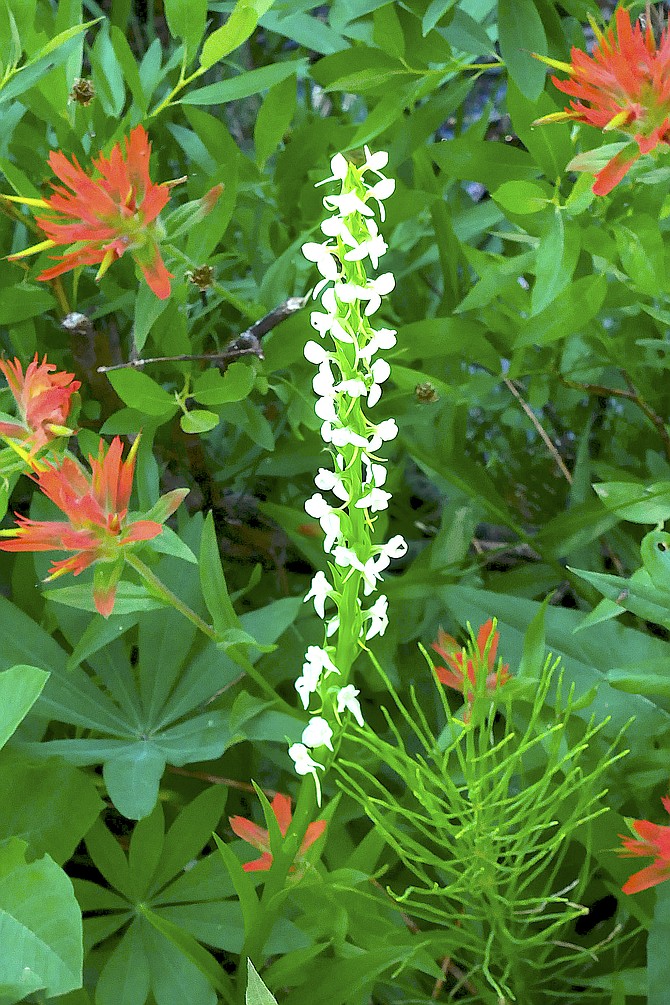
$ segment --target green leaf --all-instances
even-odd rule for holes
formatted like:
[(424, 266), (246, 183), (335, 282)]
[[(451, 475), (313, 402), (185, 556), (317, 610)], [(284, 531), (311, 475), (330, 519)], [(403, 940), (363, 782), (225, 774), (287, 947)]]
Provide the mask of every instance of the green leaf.
[(560, 294), (556, 301), (536, 315), (519, 325), (515, 348), (519, 348), (531, 345), (547, 345), (561, 339), (565, 339), (579, 331), (583, 331), (588, 324), (598, 313), (604, 301), (607, 290), (607, 281), (604, 275), (589, 275), (576, 280)]
[(594, 484), (593, 488), (607, 509), (615, 512), (625, 519), (634, 523), (653, 524), (670, 519), (670, 482), (665, 481), (645, 485), (635, 482), (603, 482)]
[(256, 160), (259, 166), (263, 166), (270, 156), (276, 152), (289, 128), (296, 109), (296, 82), (292, 77), (288, 77), (276, 84), (268, 91), (258, 112), (254, 129), (254, 139), (256, 154)]
[(2, 931), (2, 958), (0, 968), (0, 999), (7, 1003), (20, 1001), (35, 991), (44, 990), (46, 997), (63, 995), (82, 986), (82, 930), (81, 915), (70, 880), (48, 855), (28, 863), (25, 856), (27, 845), (16, 838), (10, 838), (9, 842), (0, 847), (0, 924)]
[(532, 54), (547, 55), (547, 41), (544, 27), (534, 0), (498, 0), (498, 27), (501, 56), (511, 77), (521, 92), (531, 101), (535, 101), (543, 90), (546, 70), (541, 62), (533, 58)]
[(194, 382), (193, 391), (193, 397), (199, 404), (207, 406), (214, 406), (245, 399), (249, 394), (254, 384), (255, 374), (253, 367), (241, 361), (236, 361), (229, 366), (223, 375), (214, 367), (204, 371)]
[(17, 665), (0, 673), (0, 748), (4, 745), (27, 714), (41, 693), (50, 675), (46, 672), (36, 667), (28, 665)]
[(454, 7), (456, 0), (431, 0), (427, 9), (422, 19), (422, 33), (424, 37), (437, 25), (447, 12)]
[(296, 74), (306, 66), (306, 59), (299, 59), (273, 63), (267, 66), (243, 72), (234, 77), (189, 92), (179, 99), (180, 103), (198, 105), (221, 104), (244, 98), (270, 88), (283, 80)]
[(161, 300), (153, 292), (143, 280), (139, 286), (135, 304), (135, 310), (133, 334), (135, 350), (141, 352), (146, 342), (148, 336), (154, 324), (165, 310), (170, 302), (169, 298)]
[(105, 761), (103, 768), (103, 776), (110, 797), (121, 813), (128, 818), (139, 820), (151, 813), (157, 801), (160, 783), (165, 769), (166, 759), (156, 743), (151, 738), (130, 743), (116, 756)]
[(643, 538), (640, 548), (644, 568), (655, 587), (666, 597), (670, 596), (670, 534), (659, 531), (652, 531)]
[(215, 832), (214, 838), (227, 871), (234, 886), (242, 911), (244, 919), (244, 927), (246, 933), (252, 932), (257, 922), (258, 911), (260, 906), (253, 882), (249, 874), (244, 871), (240, 862), (230, 847), (221, 840)]
[(215, 31), (206, 39), (201, 52), (200, 64), (206, 70), (241, 45), (252, 34), (260, 17), (272, 6), (273, 0), (238, 0), (225, 25)]
[(140, 927), (133, 923), (124, 933), (120, 941), (114, 948), (106, 961), (96, 985), (95, 994), (96, 1005), (144, 1005), (149, 994), (151, 982), (150, 962), (145, 947)]
[(169, 31), (173, 38), (181, 39), (185, 43), (186, 49), (186, 62), (190, 63), (206, 30), (207, 0), (165, 0), (164, 9)]
[(181, 416), (180, 421), (180, 425), (183, 431), (187, 433), (202, 433), (210, 431), (215, 428), (219, 422), (219, 418), (218, 414), (206, 410), (194, 409)]
[(182, 928), (158, 912), (154, 911), (143, 905), (139, 905), (139, 909), (142, 915), (156, 931), (162, 935), (186, 957), (218, 992), (224, 996), (225, 1001), (233, 1003), (234, 999), (231, 981), (229, 976), (206, 949), (192, 936)]
[(257, 972), (251, 960), (247, 958), (247, 970), (248, 978), (245, 999), (245, 1005), (277, 1005), (276, 999), (269, 991)]
[[(73, 854), (77, 845), (89, 830), (104, 807), (92, 778), (60, 758), (29, 759), (23, 750), (4, 750), (0, 762), (0, 804), (3, 808), (0, 824), (0, 841), (16, 836), (29, 843), (32, 855), (49, 854), (58, 865), (66, 862)], [(26, 793), (30, 793), (30, 799), (26, 799)]]
[(559, 295), (571, 281), (577, 264), (581, 248), (579, 227), (570, 220), (564, 221), (563, 213), (556, 207), (547, 227), (542, 234), (538, 250), (535, 269), (536, 278), (531, 295), (531, 316), (537, 315), (555, 301)]
[(230, 599), (221, 562), (212, 513), (207, 514), (203, 529), (200, 548), (200, 579), (203, 596), (217, 633), (222, 634), (227, 630), (240, 628), (238, 619)]
[(656, 901), (652, 925), (649, 931), (647, 943), (648, 989), (647, 1005), (666, 1005), (668, 994), (668, 988), (670, 984), (670, 954), (667, 950), (670, 939), (670, 887), (666, 882), (657, 887), (656, 896)]
[(492, 197), (505, 211), (522, 215), (527, 215), (539, 212), (546, 208), (549, 198), (543, 188), (537, 183), (522, 181), (509, 181), (504, 183), (492, 193)]
[(138, 370), (129, 368), (112, 371), (108, 374), (109, 380), (117, 394), (125, 404), (147, 415), (158, 416), (164, 416), (174, 413), (178, 408), (173, 395), (166, 391), (148, 375)]

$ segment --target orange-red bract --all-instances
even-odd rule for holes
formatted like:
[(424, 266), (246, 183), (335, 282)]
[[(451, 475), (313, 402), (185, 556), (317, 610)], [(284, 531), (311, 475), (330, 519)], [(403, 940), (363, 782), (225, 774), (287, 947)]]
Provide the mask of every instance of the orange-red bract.
[(114, 145), (107, 159), (102, 154), (92, 162), (99, 176), (94, 178), (85, 172), (74, 157), (70, 161), (61, 151), (52, 151), (48, 163), (62, 184), (53, 186), (55, 193), (41, 204), (52, 213), (37, 217), (36, 221), (47, 236), (47, 241), (9, 257), (12, 261), (48, 247), (75, 245), (74, 249), (63, 254), (56, 265), (43, 271), (37, 278), (46, 281), (81, 265), (99, 264), (98, 278), (104, 274), (112, 263), (128, 251), (139, 266), (146, 281), (157, 297), (164, 299), (169, 296), (171, 275), (163, 262), (159, 248), (162, 231), (158, 216), (169, 200), (169, 185), (152, 183), (149, 174), (150, 143), (144, 127), (137, 125), (125, 140), (125, 151), (120, 142)]
[(128, 508), (132, 487), (136, 452), (140, 441), (136, 439), (126, 459), (122, 460), (123, 448), (119, 437), (115, 437), (107, 450), (101, 439), (97, 458), (89, 457), (90, 475), (68, 456), (57, 467), (41, 460), (35, 464), (34, 479), (40, 489), (67, 517), (67, 521), (38, 521), (17, 514), (17, 527), (0, 533), (12, 539), (0, 541), (0, 549), (9, 552), (32, 551), (64, 551), (73, 553), (70, 557), (52, 563), (48, 581), (70, 572), (76, 576), (95, 563), (105, 564), (94, 583), (93, 594), (96, 609), (105, 617), (110, 615), (114, 606), (116, 587), (124, 562), (123, 549), (128, 545), (154, 538), (162, 532), (162, 523), (180, 504), (188, 490), (182, 489), (174, 490), (161, 498), (150, 514), (158, 519), (128, 520)]
[[(647, 856), (654, 857), (652, 864), (633, 874), (622, 887), (623, 892), (629, 894), (645, 890), (670, 878), (670, 826), (655, 824), (647, 820), (632, 820), (631, 824), (633, 829), (638, 835), (640, 840), (619, 835), (623, 842), (623, 849), (618, 853), (623, 857)], [(670, 812), (670, 797), (664, 797), (662, 801), (666, 811)]]
[(439, 681), (443, 684), (461, 692), (469, 703), (474, 700), (474, 692), (470, 689), (475, 687), (483, 672), (486, 677), (485, 691), (492, 693), (497, 688), (502, 686), (510, 679), (509, 665), (505, 664), (495, 670), (495, 660), (500, 633), (493, 631), (493, 620), (489, 619), (478, 629), (476, 646), (471, 642), (462, 648), (452, 636), (439, 629), (437, 641), (431, 647), (445, 662), (447, 666), (434, 668)]
[(574, 98), (565, 110), (544, 116), (538, 123), (572, 120), (588, 124), (606, 131), (615, 130), (627, 134), (636, 145), (618, 152), (597, 175), (593, 190), (596, 195), (606, 195), (618, 184), (639, 157), (670, 141), (670, 27), (666, 26), (657, 45), (650, 23), (644, 31), (639, 22), (633, 25), (628, 11), (621, 7), (616, 10), (616, 35), (613, 27), (602, 33), (592, 21), (597, 43), (591, 55), (572, 47), (570, 64), (538, 56), (540, 60), (569, 75), (567, 81), (552, 77), (552, 81), (558, 89)]
[(0, 434), (18, 440), (33, 453), (58, 436), (67, 435), (71, 432), (65, 425), (71, 406), (71, 397), (80, 388), (80, 382), (74, 379), (74, 374), (57, 371), (56, 365), (47, 363), (46, 355), (40, 364), (36, 353), (32, 362), (28, 364), (25, 373), (18, 358), (12, 360), (0, 360), (0, 369), (7, 379), (10, 390), (18, 406), (22, 422), (0, 422)]
[[(269, 831), (240, 816), (230, 817), (230, 824), (234, 833), (243, 840), (262, 852), (259, 858), (243, 864), (242, 869), (247, 872), (269, 870), (273, 861), (273, 856), (270, 850)], [(280, 832), (284, 837), (288, 831), (292, 819), (291, 800), (289, 796), (277, 793), (271, 804), (271, 808), (277, 820)], [(309, 823), (295, 861), (300, 861), (309, 847), (316, 842), (326, 829), (327, 822), (322, 820)]]

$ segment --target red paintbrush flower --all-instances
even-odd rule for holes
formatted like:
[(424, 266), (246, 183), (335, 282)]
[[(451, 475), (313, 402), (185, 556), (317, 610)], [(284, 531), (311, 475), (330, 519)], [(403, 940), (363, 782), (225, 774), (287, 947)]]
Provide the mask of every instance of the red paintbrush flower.
[(73, 156), (72, 163), (62, 152), (52, 151), (48, 163), (63, 185), (54, 185), (54, 194), (47, 200), (29, 199), (13, 196), (3, 198), (52, 211), (48, 216), (37, 217), (36, 221), (47, 236), (47, 240), (7, 258), (14, 260), (59, 245), (75, 245), (74, 249), (63, 254), (56, 265), (39, 273), (38, 280), (49, 280), (81, 265), (99, 264), (98, 280), (114, 261), (128, 251), (141, 270), (148, 285), (161, 300), (169, 296), (171, 275), (162, 261), (159, 245), (163, 232), (158, 216), (169, 200), (169, 183), (154, 184), (149, 177), (150, 142), (143, 127), (139, 124), (125, 140), (125, 153), (120, 143), (114, 144), (108, 159), (101, 155), (92, 162), (100, 177), (92, 177), (84, 171)]
[(189, 490), (177, 489), (163, 496), (147, 515), (146, 519), (128, 520), (128, 508), (132, 487), (136, 453), (140, 442), (137, 437), (125, 461), (122, 460), (122, 444), (118, 436), (106, 450), (101, 439), (97, 458), (89, 457), (90, 475), (69, 457), (64, 458), (59, 467), (42, 461), (34, 462), (34, 478), (40, 489), (67, 517), (67, 521), (38, 521), (17, 514), (17, 527), (0, 533), (12, 540), (0, 541), (0, 549), (9, 552), (34, 551), (74, 551), (71, 557), (52, 563), (47, 582), (69, 572), (76, 576), (95, 563), (93, 596), (96, 608), (105, 618), (113, 612), (116, 588), (124, 565), (124, 549), (138, 542), (150, 540), (161, 533), (163, 521), (178, 507)]
[(45, 356), (42, 363), (38, 363), (37, 353), (24, 374), (20, 360), (0, 360), (0, 369), (7, 379), (10, 390), (18, 406), (21, 422), (0, 422), (0, 434), (19, 441), (33, 454), (57, 436), (71, 435), (72, 431), (65, 424), (71, 408), (71, 397), (81, 386), (71, 373), (59, 372), (54, 364), (48, 364)]
[(488, 693), (492, 693), (510, 679), (509, 664), (501, 665), (495, 670), (495, 659), (500, 634), (494, 630), (493, 619), (489, 619), (479, 628), (476, 641), (472, 639), (464, 648), (452, 637), (439, 628), (437, 641), (432, 644), (432, 649), (438, 653), (446, 663), (448, 667), (434, 667), (439, 682), (461, 692), (469, 704), (474, 700), (474, 692), (469, 687), (475, 688), (483, 673), (486, 678), (485, 688)]
[(597, 43), (591, 55), (572, 47), (570, 64), (539, 56), (535, 57), (570, 76), (568, 80), (551, 79), (558, 89), (576, 99), (564, 111), (553, 113), (536, 121), (542, 123), (569, 120), (586, 123), (606, 131), (615, 130), (628, 134), (637, 146), (632, 143), (617, 153), (597, 175), (593, 190), (596, 195), (606, 195), (618, 184), (639, 157), (670, 141), (670, 20), (657, 44), (649, 22), (644, 32), (638, 22), (633, 26), (627, 9), (619, 8), (616, 12), (616, 34), (611, 27), (604, 35), (591, 20)]
[[(624, 848), (618, 852), (621, 857), (650, 856), (654, 858), (653, 863), (632, 875), (621, 888), (623, 892), (629, 894), (642, 891), (670, 878), (670, 826), (657, 825), (646, 820), (633, 820), (628, 823), (641, 840), (621, 836)], [(670, 813), (670, 797), (661, 799), (666, 810)]]
[[(273, 863), (273, 856), (270, 850), (270, 838), (267, 830), (240, 816), (230, 817), (230, 826), (236, 835), (263, 853), (258, 859), (245, 863), (242, 867), (245, 872), (260, 871), (268, 871)], [(270, 805), (277, 821), (281, 835), (286, 835), (292, 820), (291, 800), (288, 796), (277, 793)], [(326, 829), (327, 822), (323, 819), (309, 824), (299, 850), (296, 856), (296, 862), (300, 863), (307, 849), (318, 840)]]

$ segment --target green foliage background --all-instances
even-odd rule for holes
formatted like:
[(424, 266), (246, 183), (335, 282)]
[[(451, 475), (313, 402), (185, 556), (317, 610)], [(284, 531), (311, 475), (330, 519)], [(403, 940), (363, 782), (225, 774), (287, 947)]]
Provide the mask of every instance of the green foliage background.
[[(390, 623), (374, 654), (406, 703), (412, 686), (425, 716), (436, 724), (445, 713), (417, 644), (496, 616), (505, 662), (542, 667), (545, 647), (562, 660), (564, 680), (599, 724), (603, 746), (583, 754), (591, 772), (628, 721), (627, 758), (608, 763), (589, 844), (590, 862), (581, 904), (609, 906), (594, 931), (567, 927), (562, 940), (587, 948), (618, 934), (560, 989), (561, 1002), (662, 1005), (668, 984), (667, 886), (626, 899), (619, 888), (632, 870), (613, 855), (626, 816), (656, 820), (668, 785), (670, 577), (661, 525), (670, 515), (668, 232), (668, 155), (637, 167), (606, 199), (592, 196), (589, 177), (565, 171), (574, 155), (604, 142), (597, 130), (532, 124), (563, 104), (533, 52), (565, 60), (599, 6), (589, 0), (341, 0), (318, 6), (305, 2), (159, 0), (8, 0), (0, 9), (2, 191), (37, 198), (49, 191), (48, 151), (58, 149), (86, 164), (142, 121), (152, 139), (152, 179), (188, 178), (172, 195), (171, 208), (199, 198), (219, 182), (226, 186), (215, 210), (187, 234), (170, 222), (172, 296), (159, 302), (124, 257), (96, 284), (90, 269), (51, 285), (34, 279), (49, 257), (0, 265), (0, 344), (26, 364), (37, 351), (82, 380), (78, 446), (85, 457), (102, 435), (143, 433), (136, 481), (138, 510), (150, 508), (162, 488), (188, 485), (192, 493), (171, 524), (182, 543), (151, 559), (159, 577), (227, 636), (218, 647), (128, 581), (109, 621), (94, 613), (86, 576), (42, 591), (48, 555), (4, 556), (0, 566), (0, 684), (15, 667), (45, 670), (50, 678), (0, 756), (0, 940), (0, 1002), (61, 996), (64, 1005), (172, 1005), (243, 1001), (249, 927), (258, 910), (257, 880), (242, 872), (223, 810), (260, 819), (250, 780), (269, 790), (298, 791), (285, 750), (303, 728), (293, 686), (307, 645), (320, 643), (321, 623), (301, 600), (323, 559), (318, 528), (302, 509), (323, 453), (303, 343), (310, 334), (308, 305), (263, 338), (264, 359), (239, 360), (226, 370), (187, 360), (101, 374), (97, 368), (131, 358), (215, 352), (287, 298), (307, 294), (316, 280), (299, 247), (317, 234), (322, 215), (320, 181), (334, 152), (385, 149), (397, 184), (383, 229), (396, 282), (383, 322), (398, 331), (391, 376), (376, 415), (396, 418), (401, 434), (389, 449), (392, 507), (379, 523), (382, 534), (403, 533), (411, 551), (386, 577)], [(442, 965), (447, 949), (431, 923), (407, 921), (385, 889), (412, 882), (391, 849), (331, 776), (324, 783), (329, 824), (322, 862), (279, 894), (255, 963), (273, 994), (288, 1005), (425, 1003), (443, 978), (443, 1000), (476, 1000)], [(388, 687), (370, 662), (355, 665), (366, 722), (387, 736)], [(41, 928), (73, 891), (83, 914), (83, 987), (75, 950)], [(11, 206), (0, 219), (0, 238), (5, 255), (31, 244), (30, 214)], [(46, 518), (27, 478), (4, 484), (3, 507)], [(30, 869), (48, 892), (24, 917), (18, 905)], [(85, 108), (68, 100), (74, 79), (91, 77), (96, 98)], [(187, 276), (204, 263), (214, 268), (214, 284), (202, 295)], [(540, 1005), (549, 993), (529, 986), (519, 1000)], [(93, 328), (61, 324), (73, 310), (89, 318)], [(543, 631), (526, 634), (550, 594)], [(222, 857), (210, 838), (215, 828), (232, 851)], [(21, 985), (24, 964), (37, 977)]]

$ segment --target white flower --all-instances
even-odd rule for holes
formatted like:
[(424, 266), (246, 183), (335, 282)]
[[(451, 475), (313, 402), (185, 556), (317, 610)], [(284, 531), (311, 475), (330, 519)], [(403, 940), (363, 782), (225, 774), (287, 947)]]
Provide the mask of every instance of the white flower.
[(301, 739), (303, 744), (307, 747), (315, 748), (323, 745), (333, 751), (332, 740), (333, 731), (326, 720), (320, 716), (313, 716), (308, 724), (303, 731)]
[(338, 283), (336, 293), (339, 300), (345, 303), (352, 303), (357, 300), (368, 301), (365, 311), (366, 316), (373, 314), (381, 306), (381, 297), (392, 291), (395, 285), (395, 279), (392, 273), (385, 273), (374, 279), (369, 279), (366, 286), (350, 283)]
[(365, 216), (374, 216), (374, 211), (363, 202), (354, 191), (348, 191), (337, 195), (324, 197), (323, 202), (324, 207), (332, 212), (336, 212), (341, 217), (346, 217), (358, 212)]
[(306, 658), (302, 668), (302, 676), (295, 682), (295, 687), (301, 698), (304, 709), (308, 708), (310, 695), (316, 692), (322, 673), (325, 672), (327, 676), (333, 673), (341, 673), (334, 664), (326, 651), (317, 646), (309, 646), (306, 653)]
[(377, 351), (389, 349), (396, 345), (396, 331), (389, 329), (383, 328), (374, 332), (373, 336), (367, 344), (358, 350), (359, 357), (366, 359), (370, 359)]
[(372, 364), (371, 371), (373, 378), (373, 382), (368, 392), (367, 402), (369, 407), (373, 407), (379, 400), (381, 396), (381, 384), (390, 376), (391, 368), (387, 361), (383, 359), (378, 359)]
[(384, 465), (373, 462), (368, 458), (366, 454), (362, 454), (361, 459), (363, 464), (366, 469), (364, 481), (366, 485), (372, 483), (378, 488), (385, 484), (387, 475), (387, 471)]
[(303, 673), (296, 681), (294, 686), (300, 697), (304, 709), (307, 710), (309, 706), (310, 695), (316, 692), (321, 674), (321, 670), (318, 666), (310, 664), (305, 664), (303, 668)]
[(374, 558), (375, 570), (380, 571), (388, 567), (390, 563), (391, 559), (397, 559), (402, 557), (408, 552), (408, 545), (404, 538), (398, 534), (393, 537), (386, 543), (378, 547), (376, 557)]
[(288, 750), (289, 757), (293, 760), (296, 773), (301, 776), (312, 774), (314, 779), (317, 797), (317, 804), (321, 806), (321, 792), (320, 783), (316, 769), (320, 767), (323, 771), (325, 766), (312, 759), (309, 751), (305, 745), (301, 743), (293, 743)]
[[(327, 491), (331, 491), (340, 499), (345, 503), (349, 503), (349, 493), (342, 483), (342, 477), (341, 473), (333, 472), (324, 468), (320, 468), (314, 480), (317, 488)], [(339, 461), (340, 455), (337, 455)]]
[(364, 722), (358, 697), (360, 691), (350, 684), (339, 690), (337, 697), (337, 711), (339, 715), (346, 709), (353, 714), (359, 726), (364, 727)]
[(355, 341), (354, 337), (343, 328), (339, 319), (339, 306), (332, 288), (328, 288), (322, 295), (321, 302), (327, 313), (312, 312), (310, 316), (310, 322), (313, 328), (317, 331), (322, 339), (327, 332), (340, 341), (351, 343)]
[(304, 350), (304, 355), (307, 360), (317, 365), (321, 365), (322, 363), (331, 359), (331, 355), (319, 344), (310, 339), (305, 345)]
[(339, 270), (335, 259), (333, 256), (337, 254), (337, 248), (326, 243), (322, 244), (311, 242), (307, 242), (302, 247), (302, 253), (308, 260), (314, 262), (321, 275), (325, 278), (330, 280), (337, 279), (339, 275)]
[(384, 595), (380, 595), (372, 607), (365, 612), (365, 618), (370, 621), (366, 635), (366, 642), (377, 635), (383, 635), (388, 625), (388, 617), (387, 613), (388, 607), (388, 598)]
[(368, 228), (370, 236), (367, 240), (357, 244), (354, 241), (354, 247), (343, 257), (348, 261), (359, 261), (368, 256), (374, 268), (378, 267), (379, 258), (388, 250), (388, 246), (379, 233), (377, 226), (373, 219), (368, 222)]
[(352, 445), (361, 447), (368, 448), (368, 439), (345, 426), (334, 426), (329, 422), (324, 422), (321, 428), (321, 436), (325, 443), (332, 443), (336, 446)]
[(345, 393), (352, 397), (360, 397), (367, 394), (367, 388), (365, 382), (360, 378), (352, 378), (340, 382), (336, 386), (336, 391)]
[(395, 180), (383, 177), (376, 184), (368, 188), (366, 198), (373, 198), (377, 200), (379, 207), (381, 222), (385, 221), (385, 210), (382, 202), (394, 193), (395, 187)]
[(346, 177), (348, 169), (348, 163), (346, 159), (341, 153), (337, 153), (331, 160), (330, 164), (331, 172), (331, 176), (317, 183), (314, 187), (319, 187), (331, 181), (343, 181)]
[(324, 543), (324, 549), (326, 553), (330, 552), (335, 542), (339, 540), (341, 533), (340, 518), (339, 513), (328, 504), (320, 493), (316, 493), (304, 503), (305, 511), (311, 516), (319, 520), (320, 525), (326, 536)]
[(323, 619), (325, 618), (325, 600), (332, 595), (334, 591), (323, 571), (318, 571), (313, 578), (310, 590), (305, 597), (303, 602), (313, 599), (316, 613)]
[(376, 431), (383, 441), (389, 441), (395, 438), (398, 433), (398, 428), (394, 419), (390, 418), (377, 425)]
[[(334, 561), (338, 566), (346, 568), (351, 567), (359, 571), (363, 574), (363, 589), (366, 596), (373, 592), (376, 587), (376, 581), (382, 578), (377, 568), (377, 560), (374, 555), (364, 563), (361, 562), (355, 552), (351, 549), (341, 546), (336, 546), (332, 552)], [(381, 567), (385, 568), (390, 563), (386, 560), (386, 564)]]
[(378, 151), (373, 154), (366, 144), (364, 148), (366, 159), (361, 169), (361, 174), (368, 170), (382, 177), (381, 170), (387, 165), (389, 156), (387, 151)]
[(392, 497), (391, 493), (385, 491), (375, 487), (368, 491), (368, 493), (360, 498), (355, 504), (356, 508), (361, 508), (368, 509), (372, 512), (378, 512), (388, 508), (388, 503)]
[(354, 238), (341, 217), (335, 216), (326, 219), (321, 225), (321, 229), (324, 234), (330, 237), (338, 237), (347, 245), (353, 248), (357, 247), (357, 242)]

